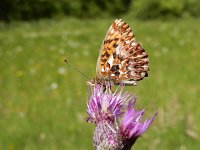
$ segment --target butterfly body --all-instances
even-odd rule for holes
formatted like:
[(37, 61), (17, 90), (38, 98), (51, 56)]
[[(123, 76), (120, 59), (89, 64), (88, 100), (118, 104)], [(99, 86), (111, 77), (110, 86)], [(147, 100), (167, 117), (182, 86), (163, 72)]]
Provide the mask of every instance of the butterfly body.
[(100, 50), (96, 68), (96, 77), (91, 81), (90, 82), (91, 84), (100, 83), (110, 82), (116, 85), (120, 84), (127, 85), (136, 85), (138, 81), (142, 80), (144, 77), (148, 76), (148, 56), (144, 49), (143, 49), (139, 43), (137, 43), (134, 37), (135, 35), (133, 34), (131, 29), (128, 24), (127, 24), (121, 19), (116, 19), (112, 24), (108, 30), (105, 38), (103, 42)]

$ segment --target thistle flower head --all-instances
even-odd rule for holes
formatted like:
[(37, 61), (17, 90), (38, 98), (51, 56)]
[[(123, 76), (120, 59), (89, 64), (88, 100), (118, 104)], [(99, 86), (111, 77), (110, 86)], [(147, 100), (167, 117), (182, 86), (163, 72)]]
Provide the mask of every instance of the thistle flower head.
[(130, 149), (137, 139), (140, 136), (147, 130), (153, 121), (157, 114), (156, 112), (155, 114), (151, 119), (147, 119), (143, 122), (142, 123), (141, 119), (144, 113), (144, 110), (139, 111), (134, 109), (135, 102), (133, 102), (130, 100), (123, 117), (122, 120), (119, 130), (119, 134), (121, 135), (124, 145), (125, 149)]
[(127, 93), (123, 93), (123, 87), (118, 91), (112, 92), (110, 84), (107, 84), (106, 87), (98, 84), (95, 84), (92, 90), (92, 93), (87, 104), (88, 122), (95, 123), (95, 128), (93, 140), (94, 140), (94, 146), (96, 150), (101, 149), (125, 150), (129, 150), (138, 138), (146, 131), (153, 121), (157, 113), (150, 119), (146, 119), (143, 123), (141, 119), (144, 113), (144, 109), (140, 111), (135, 109), (135, 105), (136, 99), (132, 95)]
[(115, 119), (120, 117), (121, 116), (123, 107), (127, 97), (130, 95), (128, 94), (122, 94), (122, 90), (118, 93), (112, 93), (109, 83), (106, 87), (99, 85), (95, 85), (93, 90), (89, 101), (87, 107), (87, 112), (89, 116), (88, 119), (89, 122), (93, 122), (96, 123), (104, 121), (111, 122), (113, 123)]

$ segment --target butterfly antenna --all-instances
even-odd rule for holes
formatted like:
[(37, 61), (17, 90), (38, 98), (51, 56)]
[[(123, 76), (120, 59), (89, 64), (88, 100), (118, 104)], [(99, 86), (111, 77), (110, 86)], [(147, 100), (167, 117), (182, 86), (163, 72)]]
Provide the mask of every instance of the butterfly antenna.
[(90, 79), (84, 74), (84, 73), (79, 70), (72, 64), (66, 59), (64, 59), (65, 63), (69, 64), (74, 70), (78, 72), (84, 77), (88, 80)]

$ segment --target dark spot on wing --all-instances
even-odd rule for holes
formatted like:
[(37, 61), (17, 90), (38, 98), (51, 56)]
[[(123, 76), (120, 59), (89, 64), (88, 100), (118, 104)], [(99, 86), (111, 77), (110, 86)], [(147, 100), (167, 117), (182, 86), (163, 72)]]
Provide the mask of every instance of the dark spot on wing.
[(102, 56), (103, 58), (104, 56), (108, 57), (111, 55), (106, 51)]
[(118, 72), (117, 70), (114, 74), (117, 76), (121, 75), (120, 74), (119, 70)]
[(111, 43), (112, 39), (108, 39), (104, 41), (104, 44), (109, 43)]
[(119, 65), (113, 65), (110, 70), (113, 72), (119, 70)]
[(111, 48), (109, 47), (105, 47), (104, 50), (111, 50)]
[(116, 53), (117, 52), (113, 53), (113, 58), (116, 59), (117, 55)]
[(110, 68), (110, 65), (107, 61), (106, 66), (106, 67)]
[(129, 53), (129, 54), (133, 54), (134, 53), (132, 49)]
[(117, 41), (119, 40), (119, 38), (115, 38), (112, 40)]
[(102, 62), (106, 62), (108, 60), (106, 59), (101, 59)]
[(135, 70), (136, 69), (140, 67), (140, 66), (136, 64), (137, 65), (134, 65)]
[(148, 73), (146, 71), (145, 73), (145, 77), (148, 77)]
[(118, 45), (119, 44), (114, 43), (113, 47), (116, 48)]
[(138, 58), (134, 58), (134, 62), (139, 62), (139, 59)]

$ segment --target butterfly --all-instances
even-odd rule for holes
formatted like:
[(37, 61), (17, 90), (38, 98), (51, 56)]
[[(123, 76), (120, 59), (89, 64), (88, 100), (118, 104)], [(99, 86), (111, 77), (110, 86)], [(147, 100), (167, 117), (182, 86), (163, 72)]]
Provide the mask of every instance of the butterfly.
[(104, 84), (105, 82), (109, 82), (116, 85), (122, 84), (123, 85), (137, 85), (138, 81), (142, 80), (143, 78), (148, 76), (148, 73), (147, 73), (149, 69), (148, 64), (149, 60), (148, 59), (148, 55), (138, 42), (136, 41), (135, 36), (132, 31), (132, 30), (127, 23), (126, 23), (121, 19), (116, 19), (111, 25), (107, 32), (104, 40), (100, 49), (99, 55), (96, 67), (96, 76), (93, 80), (89, 81), (89, 84)]

